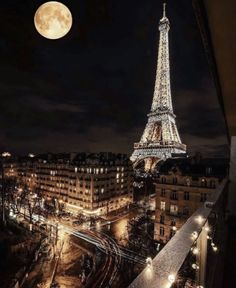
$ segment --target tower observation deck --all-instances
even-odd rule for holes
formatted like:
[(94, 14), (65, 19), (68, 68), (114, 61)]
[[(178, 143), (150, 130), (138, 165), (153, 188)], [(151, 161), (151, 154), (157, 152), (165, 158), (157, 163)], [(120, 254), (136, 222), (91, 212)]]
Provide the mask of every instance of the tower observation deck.
[(169, 20), (166, 16), (165, 4), (163, 4), (163, 15), (159, 22), (159, 28), (160, 34), (158, 56), (156, 77), (154, 94), (150, 113), (148, 115), (148, 120), (142, 136), (139, 142), (134, 144), (134, 150), (130, 158), (136, 168), (144, 160), (145, 171), (153, 170), (159, 161), (178, 156), (183, 156), (186, 152), (186, 145), (182, 144), (178, 131), (175, 120), (176, 117), (173, 111), (172, 99), (171, 96), (170, 73), (169, 52), (168, 33), (170, 29), (170, 24)]

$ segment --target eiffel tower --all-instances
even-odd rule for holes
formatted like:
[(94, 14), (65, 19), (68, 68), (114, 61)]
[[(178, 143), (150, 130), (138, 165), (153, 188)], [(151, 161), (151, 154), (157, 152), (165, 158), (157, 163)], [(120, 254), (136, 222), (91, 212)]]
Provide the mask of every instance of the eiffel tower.
[(182, 144), (175, 121), (176, 116), (173, 112), (170, 83), (170, 71), (169, 54), (168, 33), (170, 29), (170, 22), (166, 16), (165, 5), (167, 4), (163, 3), (163, 16), (160, 20), (159, 25), (160, 36), (155, 87), (153, 99), (150, 113), (148, 115), (148, 121), (140, 141), (134, 144), (134, 152), (130, 158), (135, 168), (142, 162), (144, 162), (145, 171), (152, 171), (158, 162), (177, 156), (183, 156), (186, 152), (186, 145)]

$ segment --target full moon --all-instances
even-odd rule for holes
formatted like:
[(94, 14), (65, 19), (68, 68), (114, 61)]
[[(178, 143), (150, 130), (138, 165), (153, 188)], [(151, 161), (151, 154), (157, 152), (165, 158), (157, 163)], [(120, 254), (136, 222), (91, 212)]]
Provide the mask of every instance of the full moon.
[(72, 16), (70, 10), (63, 4), (59, 2), (54, 1), (50, 1), (41, 5), (38, 9), (35, 14), (34, 21), (35, 26), (38, 32), (44, 37), (50, 39), (57, 39), (61, 38), (67, 34), (70, 30), (72, 26)]

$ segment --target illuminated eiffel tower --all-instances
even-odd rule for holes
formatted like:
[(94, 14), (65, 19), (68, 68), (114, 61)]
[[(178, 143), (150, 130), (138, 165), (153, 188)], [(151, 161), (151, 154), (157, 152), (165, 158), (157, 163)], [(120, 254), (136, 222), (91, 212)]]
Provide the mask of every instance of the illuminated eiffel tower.
[(134, 151), (130, 159), (134, 163), (134, 168), (144, 161), (144, 166), (146, 171), (153, 170), (159, 161), (182, 155), (186, 153), (186, 145), (182, 144), (175, 121), (176, 116), (173, 112), (170, 83), (169, 49), (168, 38), (168, 34), (170, 27), (170, 23), (167, 17), (166, 18), (165, 3), (163, 6), (163, 16), (160, 20), (159, 25), (160, 36), (159, 45), (157, 69), (155, 87), (153, 99), (150, 113), (148, 115), (148, 121), (142, 136), (140, 142), (134, 144)]

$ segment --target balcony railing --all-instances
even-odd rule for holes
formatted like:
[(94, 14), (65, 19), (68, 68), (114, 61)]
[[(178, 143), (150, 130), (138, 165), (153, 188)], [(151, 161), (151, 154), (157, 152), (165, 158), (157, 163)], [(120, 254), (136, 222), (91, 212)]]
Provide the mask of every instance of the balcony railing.
[(136, 143), (134, 143), (134, 147), (135, 149), (140, 148), (177, 148), (186, 151), (186, 145), (184, 144), (173, 141), (162, 141), (158, 142), (146, 142), (140, 143), (142, 142)]
[[(216, 288), (215, 283), (208, 278), (214, 279), (215, 275), (212, 276), (212, 267), (217, 262), (216, 259), (207, 264), (211, 257), (206, 257), (209, 252), (209, 248), (217, 249), (213, 242), (209, 229), (213, 230), (211, 226), (213, 215), (215, 215), (215, 219), (217, 219), (217, 223), (221, 225), (219, 230), (222, 231), (223, 224), (219, 220), (221, 215), (221, 219), (224, 219), (223, 211), (226, 189), (227, 180), (223, 180), (212, 196), (209, 201), (205, 202), (187, 221), (182, 227), (157, 255), (153, 260), (151, 266), (145, 268), (134, 281), (130, 284), (129, 288), (158, 288), (185, 287), (183, 286), (173, 286), (175, 282), (177, 283), (180, 272), (183, 265), (188, 258), (193, 247), (200, 247), (199, 253), (196, 257), (199, 261), (198, 265), (194, 266), (196, 270), (196, 278), (193, 286), (187, 286), (190, 287), (201, 287)], [(206, 274), (206, 266), (207, 268), (207, 277)], [(218, 230), (215, 226), (214, 230)], [(211, 241), (211, 245), (207, 242)], [(217, 258), (217, 252), (215, 256)]]

